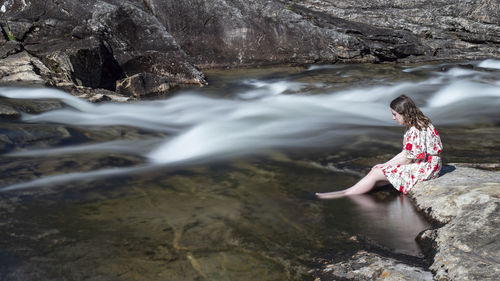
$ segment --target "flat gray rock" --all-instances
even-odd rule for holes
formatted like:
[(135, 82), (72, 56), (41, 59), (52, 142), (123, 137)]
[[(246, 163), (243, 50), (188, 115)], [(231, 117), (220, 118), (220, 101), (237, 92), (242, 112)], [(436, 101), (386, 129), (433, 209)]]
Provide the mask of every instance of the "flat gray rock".
[(433, 263), (430, 268), (435, 274), (435, 280), (498, 280), (500, 273), (500, 236), (498, 231), (500, 227), (500, 172), (488, 171), (465, 167), (460, 167), (458, 163), (455, 167), (445, 167), (445, 174), (435, 180), (421, 183), (413, 188), (409, 193), (418, 208), (424, 211), (426, 215), (439, 222), (445, 224), (440, 228), (424, 232), (419, 239), (429, 242), (431, 249), (435, 254)]

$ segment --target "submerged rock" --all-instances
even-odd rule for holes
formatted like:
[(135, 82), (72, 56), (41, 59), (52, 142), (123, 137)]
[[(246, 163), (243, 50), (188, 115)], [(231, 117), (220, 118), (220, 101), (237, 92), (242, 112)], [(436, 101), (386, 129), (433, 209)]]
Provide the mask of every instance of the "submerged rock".
[(21, 115), (19, 111), (15, 110), (12, 106), (5, 104), (0, 104), (0, 117), (12, 119), (16, 119), (20, 117)]
[(177, 86), (177, 84), (163, 77), (147, 73), (140, 73), (116, 82), (117, 92), (125, 96), (129, 96), (139, 98), (149, 95), (155, 94), (159, 94), (167, 92), (171, 88)]
[(500, 238), (498, 230), (500, 226), (500, 172), (488, 171), (458, 166), (458, 163), (455, 169), (445, 174), (435, 180), (421, 183), (411, 190), (410, 194), (418, 208), (424, 211), (429, 217), (444, 225), (437, 229), (424, 232), (419, 237), (434, 255), (433, 262), (430, 268), (435, 274), (435, 280), (496, 280), (500, 274)]
[(317, 280), (346, 280), (369, 281), (376, 280), (399, 281), (403, 280), (414, 281), (431, 281), (433, 277), (431, 272), (425, 270), (414, 266), (408, 265), (394, 259), (385, 257), (364, 251), (359, 251), (350, 258), (349, 260), (333, 264), (326, 265), (322, 270), (322, 272), (316, 272), (315, 275), (319, 276)]

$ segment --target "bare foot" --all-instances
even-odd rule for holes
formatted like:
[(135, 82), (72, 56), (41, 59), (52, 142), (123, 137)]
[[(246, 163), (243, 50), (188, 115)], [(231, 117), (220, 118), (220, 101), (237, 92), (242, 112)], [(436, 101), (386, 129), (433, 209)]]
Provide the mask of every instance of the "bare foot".
[(344, 189), (341, 191), (330, 192), (324, 193), (316, 193), (315, 195), (320, 199), (330, 199), (343, 197), (347, 195)]

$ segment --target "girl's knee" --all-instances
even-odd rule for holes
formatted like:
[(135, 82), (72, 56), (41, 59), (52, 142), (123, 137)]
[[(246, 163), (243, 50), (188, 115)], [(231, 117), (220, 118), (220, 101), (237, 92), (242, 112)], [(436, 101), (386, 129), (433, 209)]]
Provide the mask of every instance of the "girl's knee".
[(383, 174), (382, 169), (379, 167), (375, 166), (371, 169), (370, 174)]
[(385, 179), (385, 176), (382, 170), (382, 168), (376, 167), (378, 168), (374, 168), (370, 171), (369, 175), (374, 178), (378, 180)]

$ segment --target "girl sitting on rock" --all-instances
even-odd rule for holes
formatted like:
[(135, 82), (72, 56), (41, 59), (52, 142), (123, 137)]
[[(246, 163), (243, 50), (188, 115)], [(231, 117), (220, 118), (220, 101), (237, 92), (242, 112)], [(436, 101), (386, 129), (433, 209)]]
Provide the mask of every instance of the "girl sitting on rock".
[(421, 112), (410, 98), (405, 95), (401, 95), (392, 101), (390, 106), (393, 118), (399, 125), (405, 125), (407, 129), (404, 135), (403, 142), (403, 150), (387, 162), (375, 165), (367, 175), (354, 185), (347, 189), (339, 191), (323, 193), (316, 193), (316, 196), (323, 199), (334, 198), (350, 195), (367, 193), (375, 187), (385, 185), (390, 183), (398, 190), (405, 194), (418, 182), (433, 179), (438, 177), (442, 166), (440, 154), (442, 150), (442, 144), (438, 132), (431, 123), (430, 119)]

